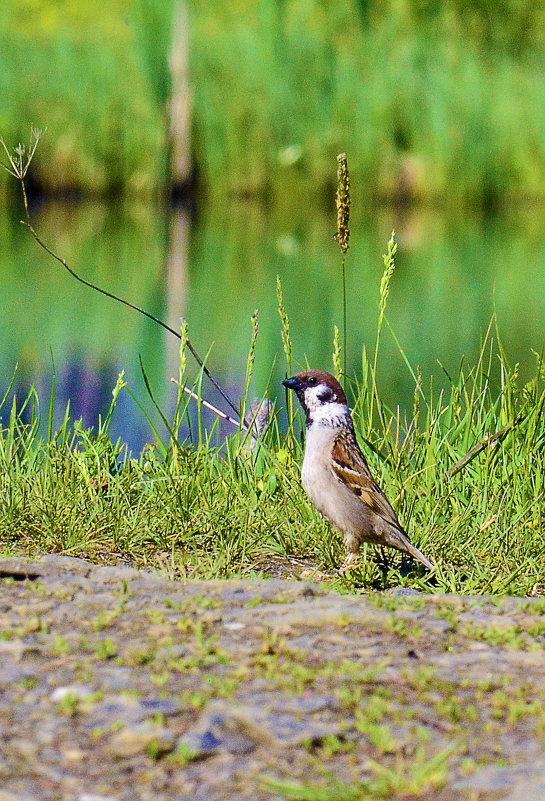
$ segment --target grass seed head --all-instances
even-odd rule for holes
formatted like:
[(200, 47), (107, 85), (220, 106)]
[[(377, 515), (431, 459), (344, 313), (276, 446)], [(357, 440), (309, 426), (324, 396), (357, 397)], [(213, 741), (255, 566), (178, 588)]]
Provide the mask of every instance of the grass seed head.
[(350, 234), (349, 228), (350, 204), (350, 181), (346, 153), (337, 155), (338, 167), (337, 173), (338, 183), (336, 198), (337, 220), (337, 231), (336, 238), (339, 243), (344, 257), (349, 246), (348, 242)]

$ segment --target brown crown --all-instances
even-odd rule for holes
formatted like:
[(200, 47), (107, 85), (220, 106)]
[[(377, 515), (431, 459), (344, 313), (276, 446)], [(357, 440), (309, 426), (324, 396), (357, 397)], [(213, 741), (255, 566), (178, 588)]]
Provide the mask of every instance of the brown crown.
[(302, 371), (296, 374), (294, 377), (303, 383), (307, 383), (309, 378), (315, 377), (318, 383), (328, 385), (334, 392), (334, 397), (331, 399), (340, 403), (347, 404), (346, 396), (340, 384), (335, 377), (326, 371), (318, 370), (308, 370), (306, 371)]

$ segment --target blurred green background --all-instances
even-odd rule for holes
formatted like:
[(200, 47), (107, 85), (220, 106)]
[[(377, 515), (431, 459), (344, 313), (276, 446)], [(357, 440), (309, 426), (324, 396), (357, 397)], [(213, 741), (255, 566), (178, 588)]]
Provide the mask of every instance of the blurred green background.
[[(304, 191), (321, 193), (332, 184), (334, 156), (343, 149), (348, 153), (357, 198), (417, 198), (451, 205), (470, 201), (488, 203), (544, 196), (545, 85), (542, 79), (545, 49), (545, 3), (541, 0), (207, 0), (113, 0), (106, 5), (79, 0), (3, 0), (0, 9), (0, 128), (8, 141), (26, 138), (30, 125), (49, 129), (35, 167), (35, 179), (49, 190), (72, 188), (96, 192), (152, 193), (168, 183), (169, 120), (172, 99), (185, 103), (191, 120), (191, 149), (199, 179), (210, 192), (250, 193), (282, 201), (286, 186), (297, 182)], [(187, 62), (189, 92), (177, 81)]]
[[(281, 275), (298, 364), (331, 369), (333, 325), (342, 323), (339, 249), (333, 241), (336, 153), (347, 151), (352, 183), (352, 237), (347, 262), (349, 305), (348, 369), (357, 373), (362, 346), (374, 347), (382, 254), (393, 227), (398, 232), (399, 250), (387, 316), (412, 365), (441, 386), (447, 371), (455, 373), (463, 359), (473, 365), (492, 312), (496, 310), (506, 351), (524, 374), (543, 345), (545, 228), (543, 211), (545, 167), (545, 3), (520, 0), (429, 0), (114, 0), (106, 5), (77, 0), (3, 0), (0, 8), (0, 133), (11, 146), (28, 139), (31, 124), (46, 129), (29, 176), (34, 219), (47, 242), (81, 274), (178, 325), (181, 313), (187, 317), (193, 342), (204, 355), (211, 346), (210, 366), (237, 397), (243, 382), (252, 311), (260, 308), (260, 330), (253, 393), (276, 392), (284, 367), (275, 296), (276, 274)], [(108, 399), (117, 372), (125, 367), (139, 394), (144, 392), (138, 366), (140, 352), (159, 400), (168, 407), (174, 397), (169, 377), (176, 374), (177, 342), (147, 321), (80, 286), (35, 246), (19, 224), (21, 205), (16, 182), (0, 170), (0, 267), (3, 281), (1, 375), (5, 386), (17, 361), (20, 365), (19, 393), (31, 382), (48, 389), (52, 350), (59, 377), (60, 403), (70, 396), (75, 414), (91, 424)], [(385, 336), (379, 373), (383, 395), (393, 406), (411, 404), (414, 382), (392, 338)], [(128, 403), (118, 430), (137, 449), (148, 435), (139, 413)]]

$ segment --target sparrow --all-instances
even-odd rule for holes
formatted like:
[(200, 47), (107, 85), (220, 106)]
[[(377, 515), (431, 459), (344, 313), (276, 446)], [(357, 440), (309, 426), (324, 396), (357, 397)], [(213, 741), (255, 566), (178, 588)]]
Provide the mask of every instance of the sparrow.
[(346, 568), (352, 564), (362, 542), (392, 547), (417, 559), (429, 570), (435, 566), (411, 543), (386, 496), (374, 480), (356, 439), (354, 427), (343, 389), (334, 376), (322, 370), (309, 370), (300, 372), (282, 382), (284, 386), (294, 391), (306, 416), (306, 438), (301, 477), (304, 489), (318, 510), (343, 536), (347, 551)]

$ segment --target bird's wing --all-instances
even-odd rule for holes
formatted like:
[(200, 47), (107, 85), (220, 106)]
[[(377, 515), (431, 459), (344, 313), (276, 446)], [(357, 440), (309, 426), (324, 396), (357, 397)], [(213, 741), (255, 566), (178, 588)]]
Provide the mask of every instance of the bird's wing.
[(333, 474), (340, 481), (376, 514), (396, 528), (403, 530), (392, 507), (384, 494), (372, 477), (366, 461), (351, 431), (343, 430), (335, 438), (331, 453)]

